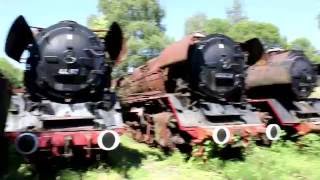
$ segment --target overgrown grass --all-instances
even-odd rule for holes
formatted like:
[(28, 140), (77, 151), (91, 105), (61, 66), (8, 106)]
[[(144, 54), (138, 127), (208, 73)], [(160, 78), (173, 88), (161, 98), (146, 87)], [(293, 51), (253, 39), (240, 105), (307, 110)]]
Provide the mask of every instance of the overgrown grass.
[[(256, 179), (320, 179), (320, 160), (319, 156), (320, 150), (320, 139), (318, 135), (311, 134), (306, 136), (298, 143), (280, 141), (276, 143), (270, 148), (252, 146), (247, 149), (245, 159), (243, 160), (223, 160), (216, 158), (210, 159), (205, 163), (199, 159), (186, 161), (186, 157), (182, 154), (177, 152), (169, 156), (164, 155), (160, 150), (154, 148), (150, 148), (143, 144), (137, 143), (125, 136), (122, 137), (122, 146), (115, 151), (109, 153), (107, 161), (98, 163), (93, 165), (87, 169), (81, 171), (70, 168), (60, 170), (56, 174), (56, 179), (82, 179), (89, 180), (112, 179), (116, 180), (125, 179), (156, 179), (167, 179), (171, 180), (182, 179), (243, 179), (247, 180)], [(15, 170), (11, 170), (11, 175), (6, 179), (36, 179), (38, 176), (32, 176), (26, 165), (21, 165), (19, 171)], [(12, 166), (13, 169), (18, 166)]]

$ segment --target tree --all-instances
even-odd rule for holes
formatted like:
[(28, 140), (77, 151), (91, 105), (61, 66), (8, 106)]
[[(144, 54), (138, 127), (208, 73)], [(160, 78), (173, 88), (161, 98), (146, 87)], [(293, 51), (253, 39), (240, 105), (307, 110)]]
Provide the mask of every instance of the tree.
[(311, 52), (315, 50), (315, 49), (312, 45), (310, 41), (306, 38), (298, 38), (294, 40), (290, 43), (289, 47), (293, 49), (307, 51), (311, 51)]
[(229, 31), (232, 25), (231, 24), (228, 20), (223, 19), (213, 18), (214, 19), (210, 19), (206, 22), (204, 27), (204, 31), (209, 34), (218, 33), (223, 34)]
[(207, 17), (206, 15), (202, 13), (198, 13), (188, 18), (185, 23), (185, 34), (188, 34), (199, 31), (203, 31), (205, 29), (205, 25), (207, 21)]
[(291, 49), (300, 50), (304, 51), (304, 52), (308, 58), (309, 58), (313, 61), (317, 63), (320, 63), (320, 56), (316, 54), (316, 49), (312, 44), (307, 38), (298, 38), (294, 40), (289, 44), (289, 48)]
[(133, 21), (140, 21), (155, 22), (160, 29), (161, 25), (161, 21), (164, 16), (164, 11), (156, 0), (128, 0), (124, 1), (110, 0), (99, 0), (98, 7), (99, 12), (103, 14), (110, 22), (115, 21), (119, 22), (124, 29), (127, 25), (128, 25)]
[(252, 38), (259, 38), (263, 43), (266, 47), (281, 46), (286, 46), (286, 44), (285, 39), (281, 37), (279, 30), (277, 27), (270, 23), (266, 23), (250, 21), (245, 20), (247, 21), (242, 21), (232, 26), (226, 34), (235, 39), (235, 40), (240, 42), (245, 41)]
[(22, 70), (19, 69), (14, 67), (4, 58), (0, 58), (0, 74), (1, 74), (6, 78), (7, 78), (14, 88), (15, 87), (22, 87), (23, 85), (22, 78), (23, 80), (23, 74)]
[(239, 42), (241, 42), (257, 37), (263, 42), (266, 47), (279, 46), (286, 47), (286, 39), (281, 36), (278, 28), (270, 23), (266, 23), (244, 20), (243, 20), (233, 25), (228, 19), (221, 19), (215, 18), (209, 19), (204, 15), (197, 14), (187, 19), (186, 24), (186, 32), (189, 33), (196, 29), (205, 33), (208, 34), (218, 33), (227, 35)]
[[(96, 29), (106, 29), (106, 25), (109, 25), (110, 23), (106, 17), (106, 16), (102, 14), (103, 15), (98, 16), (96, 15), (92, 15), (88, 17), (88, 26)], [(106, 34), (102, 32), (98, 32), (99, 37), (100, 36), (104, 36)]]
[(228, 18), (232, 24), (235, 24), (243, 20), (247, 20), (247, 18), (244, 14), (242, 5), (240, 0), (234, 0), (233, 3), (232, 7), (227, 9), (226, 12)]
[(92, 28), (106, 28), (114, 21), (118, 22), (124, 31), (125, 38), (127, 39), (128, 49), (128, 57), (115, 69), (114, 74), (117, 76), (125, 74), (128, 66), (137, 67), (153, 57), (157, 56), (164, 47), (172, 41), (166, 35), (165, 37), (164, 28), (161, 22), (164, 16), (164, 12), (157, 0), (129, 0), (125, 1), (111, 0), (99, 0), (98, 8), (100, 13), (99, 15), (93, 15), (88, 18), (88, 25)]
[(209, 19), (203, 14), (195, 14), (187, 19), (185, 23), (185, 34), (189, 34), (193, 32), (201, 32), (210, 34), (213, 33), (223, 33), (227, 32), (230, 28), (231, 27), (231, 23), (228, 20), (215, 18), (211, 19)]

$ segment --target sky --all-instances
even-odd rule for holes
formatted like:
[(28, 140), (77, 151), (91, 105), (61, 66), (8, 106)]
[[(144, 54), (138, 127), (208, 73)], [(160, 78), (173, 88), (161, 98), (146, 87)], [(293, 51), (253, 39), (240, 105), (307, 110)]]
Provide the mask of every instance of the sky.
[[(251, 20), (271, 23), (277, 26), (280, 30), (281, 35), (286, 37), (290, 41), (299, 37), (305, 37), (309, 39), (317, 49), (320, 49), (320, 31), (317, 24), (316, 17), (320, 10), (320, 0), (242, 0), (245, 15)], [(88, 16), (94, 14), (98, 13), (97, 5), (99, 0), (52, 0), (48, 1), (42, 0), (0, 0), (0, 57), (6, 57), (4, 51), (4, 46), (6, 37), (11, 24), (18, 15), (24, 15), (29, 25), (43, 27), (47, 27), (62, 20), (74, 20), (81, 24), (86, 25)], [(166, 27), (166, 31), (167, 35), (177, 40), (183, 37), (184, 33), (184, 24), (186, 19), (194, 14), (201, 13), (206, 14), (208, 18), (226, 18), (225, 12), (227, 8), (231, 7), (233, 0), (160, 0), (160, 4), (164, 9), (166, 13), (163, 23)]]

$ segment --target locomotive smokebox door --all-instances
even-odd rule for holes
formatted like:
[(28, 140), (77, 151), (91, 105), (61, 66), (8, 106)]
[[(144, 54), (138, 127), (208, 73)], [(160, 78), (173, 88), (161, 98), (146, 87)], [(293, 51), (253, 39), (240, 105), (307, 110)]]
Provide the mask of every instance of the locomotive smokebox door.
[(195, 46), (191, 47), (189, 53), (192, 70), (192, 82), (193, 86), (198, 88), (201, 92), (213, 97), (229, 99), (236, 99), (240, 98), (241, 90), (243, 87), (243, 75), (245, 63), (245, 55), (238, 44), (228, 37), (220, 34), (215, 34), (206, 37), (200, 40)]

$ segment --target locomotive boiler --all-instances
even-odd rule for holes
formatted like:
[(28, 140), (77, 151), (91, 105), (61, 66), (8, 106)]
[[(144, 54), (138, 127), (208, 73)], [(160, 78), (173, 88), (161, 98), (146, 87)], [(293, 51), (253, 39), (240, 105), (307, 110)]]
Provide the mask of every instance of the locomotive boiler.
[[(249, 97), (270, 97), (285, 98), (289, 99), (294, 100), (305, 98), (309, 96), (313, 90), (316, 84), (317, 76), (316, 72), (310, 60), (304, 55), (302, 51), (289, 50), (291, 51), (285, 51), (271, 52), (267, 53), (256, 63), (250, 67), (249, 67), (247, 71), (248, 75), (246, 79), (246, 85), (247, 93)], [(282, 93), (286, 93), (285, 97)]]
[(246, 52), (254, 52), (253, 48), (257, 40), (253, 39), (241, 44), (235, 42), (230, 38), (221, 34), (204, 35), (197, 33), (185, 37), (180, 41), (173, 43), (162, 51), (159, 56), (150, 60), (144, 65), (135, 69), (133, 73), (118, 80), (117, 88), (123, 110), (125, 123), (129, 125), (134, 138), (142, 142), (159, 145), (164, 148), (168, 149), (194, 144), (200, 144), (207, 140), (212, 138), (215, 143), (220, 144), (232, 143), (233, 137), (240, 136), (245, 143), (249, 137), (263, 138), (266, 134), (272, 140), (279, 138), (279, 127), (273, 124), (268, 126), (268, 115), (255, 109), (248, 104), (243, 97), (245, 85), (245, 74), (246, 60), (251, 61), (260, 57), (258, 53), (249, 54)]
[(76, 155), (82, 155), (89, 158), (104, 150), (111, 150), (119, 146), (119, 134), (124, 130), (121, 115), (118, 111), (120, 107), (116, 100), (115, 95), (110, 87), (112, 67), (115, 61), (120, 57), (123, 41), (121, 29), (116, 22), (111, 25), (104, 38), (99, 38), (94, 31), (73, 21), (68, 20), (59, 22), (46, 28), (30, 28), (23, 16), (19, 16), (14, 22), (8, 34), (5, 49), (8, 56), (19, 62), (23, 52), (28, 52), (24, 74), (24, 90), (15, 92), (11, 102), (11, 108), (5, 130), (8, 137), (12, 139), (18, 152), (29, 157), (41, 156), (48, 157), (72, 157)]
[(272, 114), (274, 121), (285, 127), (292, 127), (303, 134), (310, 131), (319, 132), (320, 114), (320, 104), (318, 99), (310, 99), (308, 97), (313, 91), (316, 86), (317, 78), (317, 72), (315, 67), (310, 60), (306, 57), (302, 51), (292, 50), (270, 49), (258, 60), (251, 65), (247, 70), (247, 77), (245, 81), (246, 91), (247, 97), (251, 99), (250, 101), (254, 106), (259, 107)]

